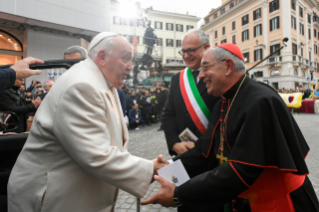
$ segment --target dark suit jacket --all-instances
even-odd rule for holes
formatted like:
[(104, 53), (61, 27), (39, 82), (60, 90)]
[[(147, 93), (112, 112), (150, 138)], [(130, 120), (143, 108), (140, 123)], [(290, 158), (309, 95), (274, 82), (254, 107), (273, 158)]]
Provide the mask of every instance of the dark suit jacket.
[[(187, 109), (183, 98), (181, 93), (179, 81), (180, 73), (173, 75), (171, 82), (171, 86), (166, 107), (165, 107), (163, 119), (163, 127), (165, 134), (169, 152), (170, 155), (177, 155), (172, 149), (173, 145), (177, 142), (181, 142), (178, 136), (186, 127), (190, 130), (199, 138), (201, 134), (194, 123)], [(219, 97), (215, 97), (207, 93), (206, 84), (201, 80), (197, 83), (197, 87), (201, 96), (202, 96), (203, 100), (210, 111), (212, 110)]]

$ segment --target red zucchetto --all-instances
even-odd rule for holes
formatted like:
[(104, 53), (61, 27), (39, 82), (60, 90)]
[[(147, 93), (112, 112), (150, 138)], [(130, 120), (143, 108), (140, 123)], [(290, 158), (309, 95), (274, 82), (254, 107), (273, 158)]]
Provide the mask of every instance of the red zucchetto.
[(243, 55), (241, 51), (237, 45), (229, 43), (225, 43), (223, 44), (218, 45), (215, 47), (219, 47), (224, 49), (230, 52), (235, 55), (239, 58), (245, 62)]

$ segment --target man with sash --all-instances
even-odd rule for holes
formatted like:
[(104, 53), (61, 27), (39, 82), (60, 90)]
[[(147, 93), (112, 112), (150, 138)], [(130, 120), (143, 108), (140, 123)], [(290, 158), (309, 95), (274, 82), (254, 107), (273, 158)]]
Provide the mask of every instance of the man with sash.
[(207, 50), (203, 57), (200, 76), (206, 84), (208, 93), (220, 98), (213, 110), (206, 133), (197, 141), (194, 148), (187, 152), (172, 159), (175, 160), (180, 159), (190, 176), (197, 175), (178, 187), (158, 176), (154, 177), (162, 186), (156, 195), (145, 201), (141, 204), (159, 203), (167, 207), (182, 205), (188, 208), (192, 206), (215, 205), (214, 210), (189, 210), (187, 211), (242, 212), (319, 212), (319, 203), (311, 183), (307, 176), (309, 172), (305, 161), (309, 148), (296, 122), (279, 95), (267, 85), (249, 79), (245, 73), (244, 58), (239, 48), (233, 44), (222, 44), (214, 48)]
[(187, 66), (184, 70), (172, 77), (170, 92), (168, 98), (167, 106), (165, 107), (162, 125), (164, 130), (170, 155), (179, 155), (194, 147), (194, 142), (190, 141), (183, 141), (178, 137), (186, 128), (199, 138), (203, 134), (205, 133), (211, 111), (217, 99), (207, 94), (206, 84), (203, 81), (198, 79), (198, 75), (200, 68), (200, 63), (205, 49), (210, 47), (208, 39), (205, 33), (200, 30), (191, 30), (183, 37), (182, 44), (182, 50), (179, 52), (182, 56)]

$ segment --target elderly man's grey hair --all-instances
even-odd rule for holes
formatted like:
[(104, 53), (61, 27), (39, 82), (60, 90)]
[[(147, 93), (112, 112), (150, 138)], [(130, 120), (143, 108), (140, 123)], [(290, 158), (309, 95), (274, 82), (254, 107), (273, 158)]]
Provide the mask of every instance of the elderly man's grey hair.
[(208, 44), (209, 44), (209, 41), (207, 36), (204, 32), (204, 31), (197, 29), (191, 29), (183, 36), (182, 40), (183, 40), (185, 36), (191, 33), (195, 33), (199, 38), (201, 45)]
[(53, 82), (54, 84), (54, 81), (50, 80), (49, 80), (45, 82), (45, 87), (48, 86), (49, 83)]
[(69, 48), (65, 50), (64, 55), (69, 54), (77, 53), (78, 52), (80, 53), (82, 58), (85, 59), (88, 57), (88, 53), (86, 49), (80, 46), (73, 46), (69, 47)]
[(222, 48), (218, 47), (213, 47), (215, 48), (211, 48), (214, 50), (213, 54), (213, 58), (217, 61), (221, 61), (227, 59), (232, 59), (234, 64), (235, 70), (240, 71), (245, 71), (245, 65), (244, 61), (239, 58), (235, 55), (228, 51)]
[(89, 51), (89, 56), (93, 61), (96, 58), (99, 51), (102, 50), (106, 51), (109, 54), (107, 55), (112, 55), (113, 53), (114, 47), (116, 46), (116, 42), (114, 41), (114, 37), (123, 37), (125, 39), (123, 36), (117, 35), (113, 35), (115, 36), (110, 36), (105, 38)]

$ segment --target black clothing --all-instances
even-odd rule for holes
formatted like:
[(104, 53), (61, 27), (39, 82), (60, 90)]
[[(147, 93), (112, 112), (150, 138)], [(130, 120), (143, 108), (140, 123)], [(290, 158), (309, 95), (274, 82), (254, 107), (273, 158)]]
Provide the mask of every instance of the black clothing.
[(5, 90), (8, 89), (14, 85), (16, 78), (16, 74), (14, 70), (10, 68), (6, 69), (0, 69), (0, 92)]
[(126, 109), (129, 114), (129, 111), (133, 108), (134, 104), (134, 102), (137, 103), (137, 97), (135, 96), (129, 96), (126, 101)]
[[(171, 155), (177, 155), (172, 149), (173, 145), (177, 142), (181, 142), (178, 135), (187, 128), (195, 134), (198, 138), (202, 135), (194, 123), (188, 111), (181, 93), (180, 84), (180, 73), (173, 75), (171, 82), (171, 88), (168, 97), (167, 104), (164, 111), (163, 120), (163, 126), (167, 143), (170, 156)], [(216, 102), (220, 99), (212, 96), (207, 93), (206, 84), (201, 80), (197, 83), (197, 87), (200, 94), (208, 109), (211, 111)]]
[[(177, 188), (179, 201), (186, 208), (201, 206), (207, 204), (207, 211), (213, 210), (223, 212), (225, 207), (242, 212), (251, 212), (251, 205), (248, 199), (239, 197), (242, 193), (255, 186), (258, 180), (268, 171), (272, 171), (282, 174), (292, 173), (296, 176), (303, 176), (309, 173), (304, 159), (309, 151), (308, 146), (297, 124), (281, 98), (273, 89), (266, 85), (246, 78), (233, 104), (226, 121), (225, 131), (224, 156), (228, 157), (228, 161), (220, 165), (219, 159), (216, 158), (216, 154), (220, 153), (220, 133), (219, 126), (220, 122), (225, 116), (242, 79), (242, 78), (222, 96), (226, 99), (217, 102), (212, 112), (207, 131), (196, 143), (193, 149), (173, 159), (181, 159), (187, 171), (192, 179)], [(302, 186), (291, 192), (290, 197), (296, 212), (309, 211), (319, 211), (319, 202), (307, 175)], [(274, 197), (277, 190), (271, 190), (274, 194), (269, 199)], [(260, 212), (265, 211), (264, 208), (260, 207)], [(272, 182), (269, 177), (266, 182)]]
[(20, 94), (19, 87), (18, 87), (13, 86), (15, 87), (13, 87), (2, 92), (0, 92), (0, 100), (1, 98), (0, 105), (0, 111), (10, 111), (14, 112), (18, 115), (19, 119), (19, 125), (18, 130), (14, 131), (18, 133), (27, 131), (27, 116), (28, 112), (32, 112), (36, 111), (34, 104), (26, 104), (26, 100)]

